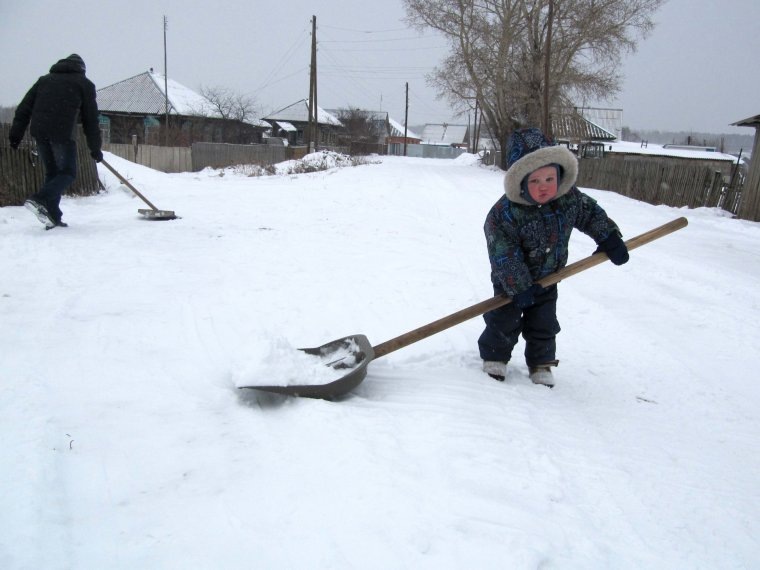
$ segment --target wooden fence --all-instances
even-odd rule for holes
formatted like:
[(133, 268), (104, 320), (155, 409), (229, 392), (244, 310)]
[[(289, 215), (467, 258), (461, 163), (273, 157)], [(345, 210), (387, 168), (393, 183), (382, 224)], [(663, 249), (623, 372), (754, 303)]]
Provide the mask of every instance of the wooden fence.
[(192, 144), (191, 158), (193, 171), (199, 171), (206, 167), (219, 168), (243, 164), (255, 164), (261, 166), (269, 166), (287, 160), (291, 158), (290, 147), (263, 144), (249, 145), (244, 145), (217, 143), (206, 143), (201, 142)]
[(120, 157), (162, 172), (184, 172), (199, 171), (207, 167), (220, 168), (243, 164), (254, 164), (266, 166), (289, 159), (302, 157), (305, 151), (300, 153), (301, 147), (288, 147), (272, 145), (243, 145), (220, 143), (195, 143), (190, 147), (167, 147), (138, 144), (104, 144), (102, 149)]
[(742, 219), (754, 221), (760, 221), (760, 161), (760, 131), (760, 127), (756, 127), (753, 148), (751, 154), (752, 160), (744, 187), (745, 191), (744, 200), (742, 200), (740, 205), (739, 214)]
[(193, 171), (193, 166), (192, 152), (190, 147), (168, 147), (139, 144), (115, 144), (107, 143), (102, 146), (104, 151), (112, 153), (117, 156), (162, 172), (172, 173)]
[[(40, 188), (44, 181), (44, 170), (37, 154), (36, 144), (27, 133), (18, 149), (14, 150), (10, 148), (8, 140), (10, 125), (6, 124), (0, 124), (0, 207), (7, 206), (19, 206)], [(91, 195), (97, 193), (102, 187), (97, 175), (96, 162), (91, 158), (84, 135), (80, 128), (77, 144), (77, 162), (78, 170), (76, 179), (66, 192), (66, 195)]]
[(578, 182), (579, 186), (613, 191), (628, 197), (656, 205), (662, 204), (677, 207), (719, 207), (736, 215), (741, 201), (741, 190), (739, 186), (730, 187), (728, 183), (732, 166), (729, 162), (719, 168), (696, 161), (661, 158), (607, 155), (600, 159), (584, 159), (580, 161)]

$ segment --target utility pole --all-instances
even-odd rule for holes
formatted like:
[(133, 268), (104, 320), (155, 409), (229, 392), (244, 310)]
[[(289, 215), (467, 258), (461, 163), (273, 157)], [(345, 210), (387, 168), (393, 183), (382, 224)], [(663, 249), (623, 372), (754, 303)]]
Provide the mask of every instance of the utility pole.
[(307, 146), (307, 152), (312, 152), (317, 150), (318, 138), (318, 118), (317, 95), (317, 68), (316, 45), (316, 16), (312, 16), (312, 36), (311, 55), (309, 96), (308, 115), (309, 114), (306, 140)]
[(479, 115), (479, 102), (476, 96), (476, 100), (474, 113), (473, 136), (472, 153), (478, 153), (479, 137), (479, 125), (478, 121)]
[(169, 128), (169, 114), (168, 91), (168, 80), (167, 57), (167, 43), (166, 39), (167, 35), (168, 20), (165, 14), (163, 17), (163, 31), (164, 55), (165, 95), (165, 134), (164, 139), (165, 146), (169, 146), (168, 142)]
[(406, 82), (405, 110), (404, 129), (404, 156), (407, 156), (407, 135), (408, 129), (407, 125), (408, 125), (409, 91), (408, 82)]

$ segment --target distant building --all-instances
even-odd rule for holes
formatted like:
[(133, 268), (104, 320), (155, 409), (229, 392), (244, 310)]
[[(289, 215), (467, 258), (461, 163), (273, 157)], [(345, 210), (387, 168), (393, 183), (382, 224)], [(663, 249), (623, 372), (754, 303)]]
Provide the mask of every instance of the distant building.
[(420, 143), (424, 145), (439, 145), (467, 149), (469, 144), (470, 136), (470, 127), (467, 125), (455, 125), (444, 123), (440, 124), (426, 124), (421, 135)]
[[(262, 119), (272, 126), (271, 136), (284, 139), (291, 145), (302, 145), (306, 144), (309, 121), (309, 99), (302, 99), (286, 107), (266, 115)], [(317, 106), (318, 141), (316, 146), (332, 146), (338, 143), (337, 137), (342, 127), (341, 122), (332, 114)]]
[[(384, 111), (380, 111), (346, 108), (348, 109), (327, 109), (326, 111), (335, 117), (350, 131), (352, 126), (346, 123), (346, 118), (351, 119), (354, 114), (368, 127), (367, 130), (372, 136), (372, 140), (368, 140), (362, 141), (384, 145), (390, 132), (390, 121), (388, 113)], [(349, 132), (349, 135), (353, 134)]]
[(407, 127), (391, 118), (389, 118), (390, 132), (387, 141), (387, 154), (400, 156), (404, 156), (404, 146), (419, 144), (421, 141), (421, 137)]
[(555, 141), (567, 146), (581, 158), (599, 158), (603, 156), (606, 144), (616, 141), (617, 138), (615, 134), (587, 119), (576, 111), (559, 111), (551, 115), (552, 135)]
[[(168, 138), (170, 145), (186, 146), (196, 142), (222, 142), (248, 144), (261, 142), (264, 131), (270, 128), (268, 124), (257, 121), (250, 123), (223, 118), (207, 98), (171, 79), (166, 80), (164, 76), (151, 70), (97, 90), (101, 129), (104, 142), (117, 143), (132, 143), (135, 137), (138, 143), (160, 145)], [(167, 105), (170, 127), (166, 131)]]

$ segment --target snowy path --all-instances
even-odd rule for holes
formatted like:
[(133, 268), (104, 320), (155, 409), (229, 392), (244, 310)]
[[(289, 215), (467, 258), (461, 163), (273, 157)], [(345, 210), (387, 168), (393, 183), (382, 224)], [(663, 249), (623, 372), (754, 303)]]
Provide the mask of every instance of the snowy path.
[[(477, 318), (374, 361), (364, 382), (341, 402), (288, 398), (234, 388), (234, 382), (279, 343), (310, 347), (357, 332), (379, 343), (491, 296), (482, 226), (486, 211), (502, 192), (501, 173), (459, 161), (387, 158), (380, 163), (304, 175), (257, 178), (211, 172), (165, 175), (111, 157), (110, 161), (159, 207), (175, 210), (183, 219), (153, 223), (136, 217), (142, 203), (118, 189), (114, 178), (106, 174), (107, 194), (63, 202), (69, 229), (46, 232), (23, 208), (0, 209), (0, 427), (5, 438), (0, 457), (0, 568), (112, 568), (527, 569), (754, 568), (760, 560), (760, 494), (759, 389), (752, 372), (758, 356), (760, 225), (728, 219), (710, 210), (686, 211), (637, 203), (607, 192), (588, 190), (631, 237), (685, 214), (689, 227), (634, 252), (629, 265), (595, 267), (560, 284), (558, 386), (553, 390), (531, 385), (520, 357), (513, 360), (506, 383), (497, 383), (480, 372), (476, 343), (482, 323)], [(593, 252), (591, 239), (576, 233), (570, 246), (574, 260)]]

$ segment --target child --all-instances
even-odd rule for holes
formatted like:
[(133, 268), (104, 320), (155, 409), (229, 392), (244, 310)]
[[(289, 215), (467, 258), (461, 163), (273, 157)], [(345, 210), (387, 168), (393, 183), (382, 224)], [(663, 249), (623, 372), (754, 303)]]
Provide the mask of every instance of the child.
[(484, 228), (492, 271), (491, 278), (496, 295), (504, 294), (512, 298), (512, 302), (484, 315), (486, 327), (478, 341), (484, 371), (495, 379), (503, 381), (506, 376), (506, 368), (521, 332), (526, 342), (525, 355), (532, 383), (554, 387), (551, 367), (556, 365), (556, 334), (561, 330), (556, 315), (557, 285), (544, 288), (534, 282), (564, 267), (568, 258), (568, 244), (572, 229), (576, 228), (593, 238), (598, 245), (597, 251), (604, 251), (615, 265), (628, 262), (628, 252), (617, 226), (591, 197), (579, 191), (575, 184), (578, 172), (577, 158), (565, 147), (553, 145), (536, 127), (514, 131), (507, 144), (507, 170), (504, 181), (505, 195), (494, 204), (487, 216)]

